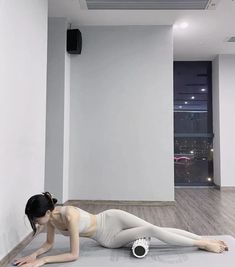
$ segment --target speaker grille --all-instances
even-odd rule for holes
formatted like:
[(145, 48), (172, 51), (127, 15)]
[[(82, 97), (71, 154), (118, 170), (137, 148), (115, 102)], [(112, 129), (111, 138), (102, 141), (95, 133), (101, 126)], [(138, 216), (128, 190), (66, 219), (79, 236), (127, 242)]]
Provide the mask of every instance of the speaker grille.
[(219, 0), (163, 0), (109, 0), (86, 0), (87, 8), (93, 10), (121, 10), (197, 10), (210, 9), (214, 9)]
[(82, 46), (82, 37), (81, 33), (79, 29), (68, 29), (67, 32), (67, 52), (71, 54), (81, 54)]

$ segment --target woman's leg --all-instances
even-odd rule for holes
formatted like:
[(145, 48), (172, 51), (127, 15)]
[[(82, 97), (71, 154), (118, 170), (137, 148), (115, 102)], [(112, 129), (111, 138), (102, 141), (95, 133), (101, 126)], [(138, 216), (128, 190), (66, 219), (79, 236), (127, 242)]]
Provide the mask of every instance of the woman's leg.
[[(117, 230), (110, 240), (109, 247), (115, 248), (123, 246), (136, 240), (137, 239), (145, 237), (153, 237), (158, 239), (168, 244), (182, 246), (196, 246), (203, 249), (216, 252), (220, 252), (224, 251), (225, 247), (218, 243), (214, 243), (206, 242), (203, 240), (198, 240), (197, 235), (192, 234), (188, 232), (178, 229), (174, 229), (170, 228), (171, 230), (162, 228), (149, 223), (142, 219), (134, 215), (124, 211), (120, 210), (112, 210), (108, 213), (111, 219), (110, 222), (112, 224), (112, 228)], [(176, 233), (175, 232), (181, 233), (180, 235)], [(185, 236), (187, 233), (187, 237)]]
[(221, 240), (209, 239), (199, 235), (197, 235), (193, 233), (183, 230), (175, 228), (169, 228), (163, 227), (163, 229), (164, 229), (173, 233), (174, 233), (187, 237), (191, 238), (195, 240), (206, 240), (206, 239), (211, 242), (216, 242), (221, 244), (225, 246), (227, 251), (228, 248), (227, 244), (223, 241)]
[[(125, 216), (125, 219), (128, 218), (128, 223), (123, 220), (122, 222), (127, 228), (129, 225), (136, 226), (134, 227), (138, 226), (153, 225), (148, 222), (132, 214), (128, 213), (124, 211), (124, 214), (120, 213), (120, 217)], [(193, 239), (198, 240), (202, 239), (202, 237), (193, 233), (183, 230), (175, 228), (161, 227), (163, 229), (169, 232), (177, 234), (183, 236)], [(121, 212), (123, 212), (122, 210)]]
[(149, 225), (151, 226), (145, 226), (135, 227), (128, 229), (123, 230), (121, 231), (112, 238), (111, 245), (113, 247), (121, 247), (136, 240), (140, 238), (149, 237), (153, 237), (158, 239), (166, 243), (171, 245), (186, 246), (194, 246), (195, 244), (195, 240), (190, 238), (167, 231), (161, 228), (154, 225)]
[(178, 231), (173, 229), (169, 230), (154, 225), (134, 215), (124, 211), (120, 210), (110, 210), (109, 215), (111, 219), (109, 221), (113, 229), (117, 229), (116, 233), (113, 236), (111, 241), (112, 245), (116, 247), (120, 247), (134, 241), (139, 238), (148, 237), (154, 237), (164, 242), (172, 245), (189, 246), (193, 246), (196, 236), (192, 236), (195, 238), (183, 236), (182, 234), (186, 235), (186, 233), (182, 230), (178, 230), (182, 235), (180, 235), (172, 231)]
[(163, 227), (161, 228), (163, 229), (170, 232), (183, 236), (196, 240), (198, 240), (202, 239), (202, 237), (193, 233), (183, 230), (175, 228), (171, 228)]

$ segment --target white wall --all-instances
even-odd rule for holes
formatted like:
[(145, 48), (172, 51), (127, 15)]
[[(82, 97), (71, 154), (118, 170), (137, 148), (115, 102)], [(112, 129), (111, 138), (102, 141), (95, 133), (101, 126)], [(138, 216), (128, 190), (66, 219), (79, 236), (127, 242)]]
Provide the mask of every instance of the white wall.
[(64, 18), (50, 18), (48, 28), (48, 50), (47, 95), (47, 108), (46, 131), (46, 157), (45, 180), (45, 189), (53, 194), (62, 203), (68, 200), (69, 150), (69, 133), (70, 87), (70, 58), (67, 54), (66, 49), (66, 42), (67, 20)]
[(129, 200), (169, 201), (174, 200), (173, 138), (173, 59), (172, 28), (168, 26), (100, 26), (94, 27), (88, 26), (80, 28), (83, 36), (83, 46), (82, 55), (71, 57), (71, 102), (70, 185), (70, 199)]
[(44, 190), (45, 135), (46, 101), (46, 71), (47, 49), (47, 0), (9, 0), (5, 1), (1, 1), (0, 12), (0, 106), (0, 119), (1, 123), (0, 140), (0, 211), (0, 260), (32, 230), (24, 221), (24, 210), (27, 199), (32, 195)]
[(234, 107), (235, 99), (235, 55), (219, 55), (213, 63), (213, 67), (218, 75), (218, 79), (214, 80), (213, 87), (213, 111), (215, 114), (213, 124), (214, 124), (215, 136), (214, 144), (215, 148), (214, 155), (215, 153), (215, 174), (216, 180), (220, 186), (224, 187), (229, 186), (235, 186), (235, 181), (233, 175), (234, 170), (235, 154), (232, 152), (235, 151), (235, 141), (234, 136), (235, 126), (233, 122)]
[(63, 197), (62, 201), (63, 203), (69, 199), (69, 160), (70, 130), (70, 56), (66, 51), (65, 58), (65, 77), (64, 98), (64, 138), (63, 143), (64, 149), (63, 158)]

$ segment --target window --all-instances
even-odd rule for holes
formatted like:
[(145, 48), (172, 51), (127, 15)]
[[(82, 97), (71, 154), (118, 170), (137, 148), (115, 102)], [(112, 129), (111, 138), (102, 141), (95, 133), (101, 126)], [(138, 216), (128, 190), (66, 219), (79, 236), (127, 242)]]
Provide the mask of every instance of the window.
[(175, 181), (175, 185), (213, 185), (213, 150), (212, 103), (211, 63), (207, 61), (200, 61), (194, 62), (184, 61), (176, 61), (174, 64), (174, 159)]

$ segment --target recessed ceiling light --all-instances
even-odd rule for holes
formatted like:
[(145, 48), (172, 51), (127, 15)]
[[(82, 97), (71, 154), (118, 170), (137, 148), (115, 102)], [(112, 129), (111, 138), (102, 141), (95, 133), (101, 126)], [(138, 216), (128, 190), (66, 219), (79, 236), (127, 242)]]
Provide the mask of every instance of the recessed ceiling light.
[(183, 103), (188, 104), (188, 102), (186, 101)]
[(195, 96), (192, 96), (191, 99), (195, 99)]
[(189, 26), (187, 22), (183, 22), (179, 23), (175, 23), (173, 26), (173, 29), (180, 29), (178, 28), (182, 29), (185, 29)]
[(204, 88), (201, 89), (202, 93), (203, 92), (207, 90)]
[(180, 104), (179, 108), (182, 109), (182, 106)]
[(188, 27), (188, 23), (186, 22), (181, 22), (183, 23), (179, 24), (179, 27), (182, 29), (184, 29)]

